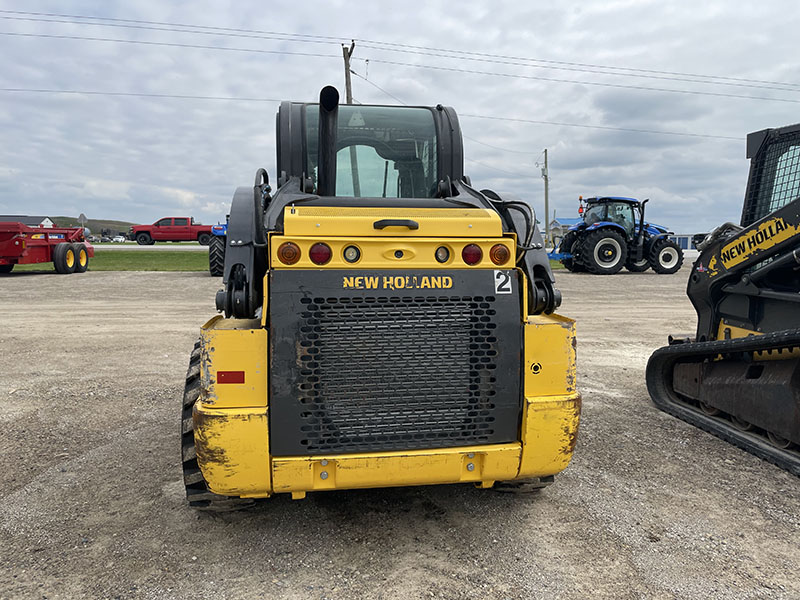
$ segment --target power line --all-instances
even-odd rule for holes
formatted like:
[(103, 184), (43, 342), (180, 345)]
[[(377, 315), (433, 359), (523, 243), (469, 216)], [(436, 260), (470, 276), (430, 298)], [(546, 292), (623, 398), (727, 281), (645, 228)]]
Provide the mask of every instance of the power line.
[[(800, 84), (788, 84), (756, 85), (752, 83), (721, 81), (713, 81), (708, 79), (723, 79), (712, 76), (683, 76), (648, 74), (602, 70), (597, 69), (621, 69), (617, 67), (606, 67), (589, 65), (575, 66), (556, 66), (549, 64), (531, 64), (535, 62), (546, 62), (539, 59), (514, 59), (486, 54), (479, 56), (461, 55), (460, 51), (444, 50), (414, 50), (400, 47), (384, 42), (363, 42), (363, 47), (381, 51), (396, 52), (458, 60), (464, 60), (529, 68), (547, 69), (635, 78), (643, 78), (713, 85), (794, 92), (800, 91)], [(68, 19), (12, 16), (0, 14), (0, 19), (16, 21), (82, 25), (189, 34), (282, 41), (305, 43), (328, 44), (340, 43), (342, 38), (324, 36), (320, 39), (310, 39), (302, 34), (296, 34), (276, 32), (265, 32), (257, 34), (199, 30), (197, 26), (177, 24), (173, 26), (162, 26), (167, 24), (157, 22), (157, 26), (140, 24), (88, 22), (74, 19), (85, 19), (89, 17), (72, 17)]]
[(521, 79), (606, 87), (635, 90), (710, 96), (727, 98), (783, 102), (790, 103), (800, 103), (800, 99), (779, 98), (771, 97), (751, 96), (718, 92), (664, 88), (586, 81), (543, 77), (539, 76), (491, 72), (423, 64), (421, 63), (411, 64), (395, 61), (391, 61), (370, 58), (371, 63), (376, 63), (415, 68), (420, 68), (443, 71), (499, 77)]
[[(79, 94), (105, 96), (124, 96), (183, 99), (258, 102), (269, 102), (280, 103), (279, 99), (250, 97), (211, 96), (180, 94), (158, 94), (127, 92), (116, 92), (92, 90), (66, 90), (35, 88), (6, 87), (0, 88), (0, 92), (19, 93)], [(627, 132), (689, 137), (741, 141), (739, 137), (658, 130), (653, 130), (582, 124), (552, 121), (526, 119), (464, 113), (460, 113), (459, 118), (472, 118), (545, 125)]]
[[(604, 69), (634, 73), (640, 73), (644, 76), (657, 75), (666, 75), (697, 78), (746, 84), (751, 83), (791, 87), (800, 87), (799, 83), (785, 82), (662, 70), (602, 65), (572, 61), (560, 61), (481, 52), (457, 50), (356, 38), (363, 45), (370, 44), (379, 49), (423, 54), (433, 52), (448, 54), (450, 58), (486, 58), (536, 63), (593, 69)], [(12, 15), (29, 15), (35, 17), (45, 17), (65, 19), (78, 19), (100, 21), (109, 21), (114, 23), (187, 28), (200, 31), (180, 31), (186, 33), (199, 33), (215, 32), (220, 35), (227, 34), (236, 37), (282, 36), (274, 39), (291, 38), (295, 41), (308, 42), (320, 40), (324, 43), (341, 43), (342, 37), (292, 33), (239, 28), (187, 24), (83, 15), (9, 10), (0, 10), (1, 13)], [(625, 75), (623, 73), (604, 73), (609, 74)], [(46, 19), (27, 19), (44, 21)], [(79, 23), (90, 25), (94, 23)]]
[(151, 46), (161, 46), (194, 49), (226, 51), (278, 55), (286, 55), (310, 57), (331, 58), (338, 58), (340, 56), (315, 53), (295, 52), (276, 50), (270, 50), (247, 48), (240, 48), (179, 43), (171, 42), (160, 42), (140, 40), (129, 40), (113, 38), (104, 38), (84, 36), (76, 36), (49, 34), (10, 32), (6, 32), (0, 31), (0, 35), (34, 38), (65, 39), (83, 41), (92, 41), (122, 43)]
[(532, 177), (531, 173), (525, 174), (517, 173), (498, 168), (481, 162), (470, 158), (464, 157), (466, 161), (477, 164), (484, 167), (503, 173), (517, 177), (524, 178)]
[(659, 130), (653, 130), (594, 125), (579, 124), (562, 122), (547, 121), (495, 116), (462, 113), (458, 117), (465, 118), (473, 118), (505, 121), (535, 124), (552, 125), (614, 131), (653, 134), (678, 136), (713, 139), (743, 141), (740, 137), (690, 133)]
[[(196, 26), (177, 25), (170, 27), (116, 23), (95, 23), (63, 19), (5, 16), (0, 14), (0, 19), (33, 22), (65, 24), (73, 24), (130, 29), (194, 34), (198, 35), (221, 36), (241, 38), (259, 39), (283, 41), (292, 41), (306, 43), (332, 44), (337, 43), (332, 39), (302, 39), (302, 34), (267, 33), (255, 35), (240, 33), (231, 33), (223, 31), (206, 31), (195, 29)], [(88, 17), (75, 17), (84, 19)], [(0, 9), (0, 13), (5, 12)]]
[[(649, 91), (753, 100), (771, 101), (789, 103), (800, 103), (800, 99), (753, 96), (706, 91), (664, 88), (553, 78), (530, 75), (491, 72), (423, 64), (423, 63), (410, 64), (402, 62), (370, 58), (371, 62), (396, 66), (499, 77), (605, 87), (643, 91)], [(134, 44), (150, 46), (160, 46), (196, 49), (279, 55), (287, 55), (328, 58), (338, 58), (338, 56), (314, 53), (310, 53), (203, 45), (110, 38), (31, 33), (7, 32), (0, 32), (0, 35), (35, 38), (63, 39)]]
[(281, 103), (281, 100), (268, 98), (240, 97), (212, 96), (178, 94), (165, 94), (149, 93), (127, 92), (117, 92), (90, 90), (65, 90), (38, 88), (0, 88), (0, 92), (21, 93), (62, 94), (108, 96), (174, 99), (211, 100), (230, 101), (263, 102)]

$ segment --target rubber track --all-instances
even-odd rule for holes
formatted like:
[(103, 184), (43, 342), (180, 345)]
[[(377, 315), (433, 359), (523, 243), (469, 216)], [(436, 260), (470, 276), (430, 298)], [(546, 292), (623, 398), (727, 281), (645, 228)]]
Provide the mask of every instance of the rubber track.
[(212, 236), (209, 242), (209, 271), (211, 276), (215, 277), (219, 277), (223, 276), (224, 272), (225, 244), (225, 239), (219, 236)]
[(763, 335), (743, 338), (671, 345), (656, 350), (649, 359), (646, 371), (647, 388), (653, 401), (659, 409), (702, 429), (795, 475), (800, 477), (800, 452), (796, 449), (781, 450), (769, 443), (768, 438), (753, 431), (745, 432), (738, 430), (725, 417), (714, 417), (706, 415), (689, 400), (681, 397), (673, 388), (673, 367), (680, 362), (696, 362), (734, 355), (751, 354), (761, 351), (793, 350), (800, 347), (800, 329), (791, 329)]
[(200, 376), (201, 348), (198, 340), (193, 347), (187, 372), (182, 405), (181, 430), (181, 453), (184, 482), (187, 500), (190, 506), (199, 510), (214, 512), (224, 512), (243, 509), (255, 505), (255, 500), (219, 495), (210, 491), (199, 467), (196, 456), (194, 438), (192, 411), (201, 391)]

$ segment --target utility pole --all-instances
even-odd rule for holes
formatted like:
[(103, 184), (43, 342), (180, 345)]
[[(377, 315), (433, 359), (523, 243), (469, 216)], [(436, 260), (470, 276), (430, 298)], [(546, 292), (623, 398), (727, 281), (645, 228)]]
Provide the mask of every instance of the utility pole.
[[(351, 81), (350, 59), (355, 47), (355, 43), (352, 39), (349, 49), (344, 43), (342, 46), (345, 71), (345, 78), (346, 104), (353, 104)], [(351, 169), (354, 197), (361, 197), (360, 186), (358, 173), (357, 152), (356, 147), (351, 145), (349, 149), (351, 162)]]
[(544, 182), (544, 191), (545, 225), (545, 248), (550, 240), (549, 213), (549, 183), (548, 160), (548, 150), (544, 148), (544, 165), (541, 171)]

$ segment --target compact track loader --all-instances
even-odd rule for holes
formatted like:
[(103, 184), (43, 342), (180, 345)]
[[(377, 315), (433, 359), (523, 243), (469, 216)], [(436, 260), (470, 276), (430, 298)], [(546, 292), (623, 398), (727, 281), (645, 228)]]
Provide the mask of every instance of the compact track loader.
[(215, 298), (220, 314), (206, 323), (191, 358), (183, 403), (182, 456), (187, 499), (192, 507), (211, 510), (232, 508), (282, 492), (301, 499), (308, 491), (455, 483), (514, 490), (543, 486), (569, 464), (576, 441), (581, 401), (576, 385), (574, 322), (553, 313), (560, 301), (533, 212), (526, 203), (491, 191), (474, 189), (463, 172), (462, 138), (456, 113), (450, 107), (339, 106), (337, 90), (325, 87), (317, 104), (283, 102), (277, 114), (277, 189), (273, 194), (266, 171), (259, 169), (254, 186), (235, 190), (227, 232), (222, 289)]
[(669, 345), (654, 352), (647, 366), (647, 387), (657, 407), (800, 476), (800, 124), (752, 133), (747, 138), (747, 155), (751, 160), (749, 179), (740, 226), (728, 223), (717, 228), (697, 247), (702, 251), (693, 266), (687, 289), (687, 294), (699, 315), (696, 336), (672, 336)]

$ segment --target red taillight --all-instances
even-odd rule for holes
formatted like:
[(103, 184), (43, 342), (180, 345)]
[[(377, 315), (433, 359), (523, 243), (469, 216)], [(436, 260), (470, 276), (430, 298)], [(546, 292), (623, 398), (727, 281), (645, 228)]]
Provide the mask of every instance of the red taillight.
[(501, 265), (506, 263), (510, 257), (510, 252), (507, 246), (501, 244), (497, 244), (492, 247), (490, 251), (490, 257), (493, 263), (497, 265)]
[(482, 251), (479, 245), (473, 244), (468, 244), (463, 248), (462, 253), (462, 258), (466, 264), (470, 265), (474, 265), (478, 263), (482, 260)]
[(329, 262), (332, 256), (331, 248), (327, 244), (321, 243), (316, 243), (309, 249), (309, 256), (312, 261), (313, 262), (318, 265), (323, 265)]
[(290, 265), (295, 264), (300, 259), (301, 253), (300, 248), (295, 244), (291, 242), (285, 242), (278, 247), (278, 259), (285, 264)]

